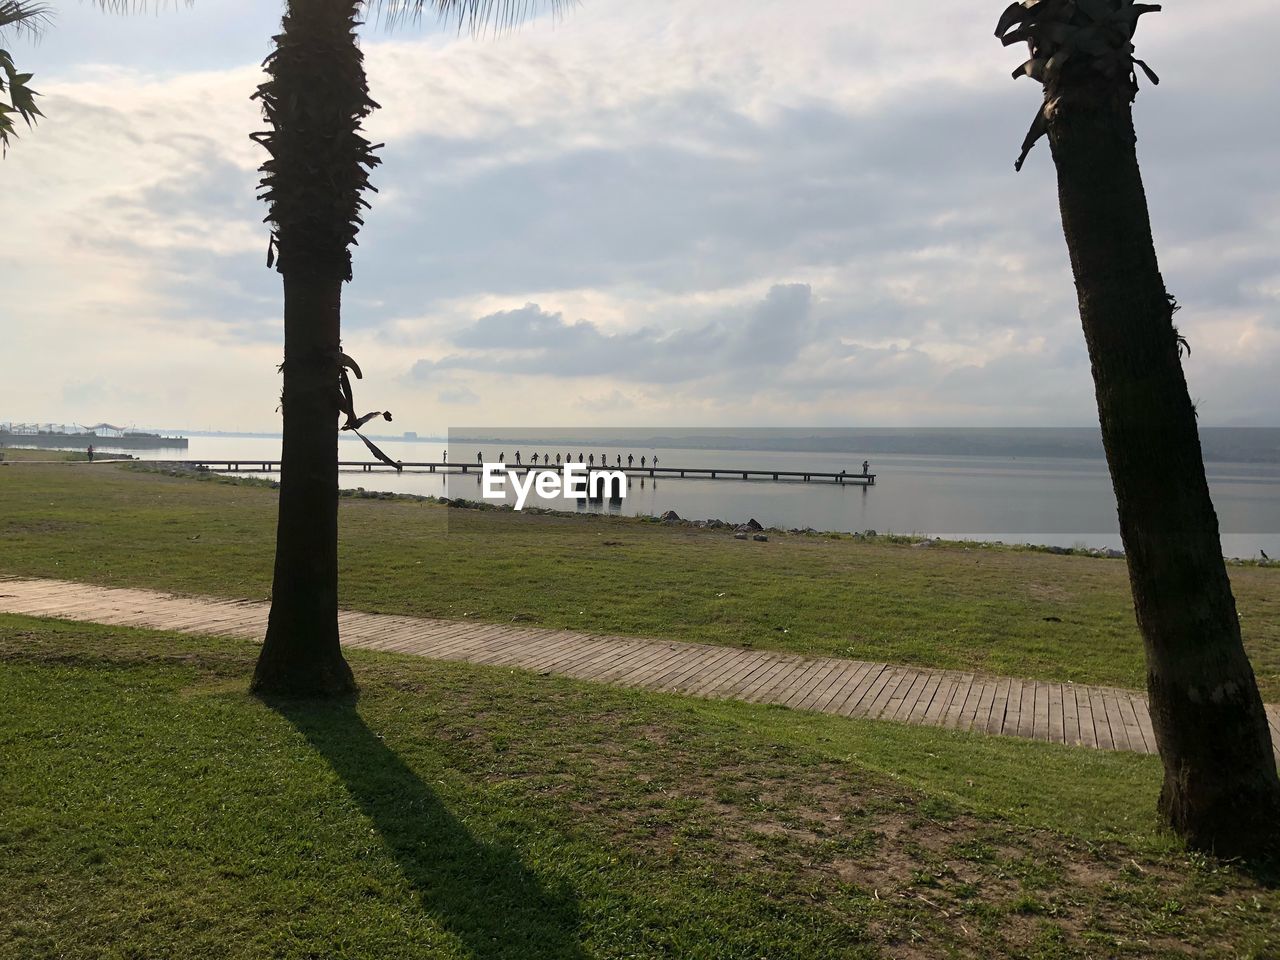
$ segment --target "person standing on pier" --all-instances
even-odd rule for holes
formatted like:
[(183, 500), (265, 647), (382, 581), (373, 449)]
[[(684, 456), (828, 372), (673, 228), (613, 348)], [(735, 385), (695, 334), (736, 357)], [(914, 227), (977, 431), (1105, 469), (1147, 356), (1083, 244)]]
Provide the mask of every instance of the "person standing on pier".
[(862, 463), (862, 472), (864, 476), (869, 476), (869, 460), (864, 459)]
[(594, 466), (594, 454), (590, 454), (588, 458), (589, 462), (589, 465)]
[(498, 460), (499, 464), (505, 464), (505, 451), (500, 451)]
[(621, 459), (621, 455), (617, 453), (617, 465), (620, 469), (622, 465)]
[(557, 453), (556, 456), (556, 464), (558, 468), (561, 464), (561, 454)]
[(657, 469), (659, 461), (657, 456), (655, 455), (652, 460), (652, 466)]
[(646, 465), (646, 457), (642, 456), (640, 459), (642, 469), (644, 469)]
[(531, 458), (531, 463), (535, 466), (539, 463), (539, 455), (536, 451)]
[(477, 464), (483, 464), (483, 455), (482, 451), (477, 451)]
[(442, 463), (447, 464), (448, 452), (448, 448), (444, 448), (442, 455)]
[(627, 464), (629, 470), (633, 467), (634, 458), (633, 455), (629, 454), (627, 458)]
[(579, 456), (579, 463), (581, 463), (585, 462), (584, 460), (584, 456), (580, 451)]
[(519, 450), (515, 450), (515, 462), (518, 467), (521, 463), (521, 454)]

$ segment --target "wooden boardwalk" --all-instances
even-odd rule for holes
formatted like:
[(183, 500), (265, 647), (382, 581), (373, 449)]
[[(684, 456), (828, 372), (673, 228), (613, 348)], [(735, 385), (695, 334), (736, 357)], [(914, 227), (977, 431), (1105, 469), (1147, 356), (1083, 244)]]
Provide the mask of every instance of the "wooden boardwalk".
[[(807, 482), (826, 482), (859, 486), (874, 486), (877, 474), (842, 471), (802, 470), (782, 470), (774, 468), (620, 466), (577, 463), (573, 464), (591, 473), (616, 472), (631, 478), (694, 478), (720, 480), (761, 480)], [(393, 466), (379, 461), (339, 460), (338, 465), (343, 472), (357, 470), (368, 473), (394, 471), (481, 475), (484, 467), (479, 463), (431, 461), (414, 462), (402, 460)], [(181, 459), (147, 460), (146, 463), (207, 469), (217, 472), (248, 473), (275, 473), (280, 471), (281, 461), (234, 457), (215, 459)], [(561, 466), (507, 463), (500, 466), (508, 473), (560, 473)]]
[[(1133, 690), (992, 676), (723, 646), (586, 634), (570, 631), (343, 611), (339, 616), (345, 646), (455, 661), (511, 667), (584, 680), (712, 698), (781, 705), (842, 716), (881, 719), (1103, 749), (1153, 753), (1157, 752), (1145, 696)], [(65, 581), (0, 578), (0, 611), (116, 625), (255, 639), (264, 634), (268, 611), (267, 603), (177, 596), (147, 590), (106, 588)], [(1280, 706), (1267, 706), (1274, 743), (1280, 744)]]

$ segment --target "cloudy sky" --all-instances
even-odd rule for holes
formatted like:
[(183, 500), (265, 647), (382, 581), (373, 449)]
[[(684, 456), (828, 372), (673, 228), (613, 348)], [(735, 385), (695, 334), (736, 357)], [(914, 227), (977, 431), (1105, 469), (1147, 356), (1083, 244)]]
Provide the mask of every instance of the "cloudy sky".
[[(399, 427), (426, 433), (464, 425), (1081, 425), (1097, 422), (1045, 143), (1015, 176), (1012, 161), (1040, 98), (1035, 83), (1009, 79), (1022, 49), (1003, 50), (991, 34), (1002, 3), (961, 0), (702, 0), (586, 0), (559, 21), (533, 20), (515, 34), (481, 40), (435, 29), (365, 30), (364, 46), (377, 112), (369, 135), (387, 143), (344, 304), (344, 346), (365, 368), (358, 405), (393, 409)], [(3, 362), (0, 419), (275, 430), (281, 336), (279, 276), (265, 268), (266, 232), (254, 189), (262, 153), (247, 137), (262, 124), (250, 97), (280, 15), (273, 0), (210, 0), (135, 17), (105, 16), (90, 3), (56, 0), (57, 22), (39, 44), (9, 38), (20, 68), (33, 71), (46, 118), (0, 161)], [(1138, 49), (1164, 80), (1136, 102), (1140, 152), (1162, 268), (1194, 351), (1186, 366), (1204, 424), (1280, 425), (1280, 127), (1274, 121), (1280, 15), (1272, 0), (1174, 2), (1143, 20)]]

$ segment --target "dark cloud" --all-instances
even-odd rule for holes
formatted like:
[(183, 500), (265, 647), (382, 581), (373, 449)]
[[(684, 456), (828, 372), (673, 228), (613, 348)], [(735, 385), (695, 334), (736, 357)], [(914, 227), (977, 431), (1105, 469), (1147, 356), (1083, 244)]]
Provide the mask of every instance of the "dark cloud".
[(653, 383), (685, 381), (762, 366), (783, 367), (796, 358), (811, 333), (810, 288), (805, 284), (774, 285), (764, 299), (739, 310), (724, 311), (716, 320), (682, 326), (666, 333), (651, 326), (612, 334), (586, 319), (568, 323), (561, 313), (549, 313), (534, 303), (484, 316), (452, 338), (466, 352), (450, 354), (439, 360), (418, 360), (410, 374), (416, 378), (427, 378), (440, 370), (465, 370), (557, 376), (606, 376)]
[[(747, 119), (731, 99), (705, 92), (669, 96), (650, 108), (653, 142), (557, 149), (543, 140), (548, 131), (515, 126), (495, 141), (461, 141), (425, 136), (395, 148), (404, 155), (432, 157), (431, 164), (409, 167), (391, 154), (379, 177), (403, 204), (422, 211), (421, 220), (381, 220), (375, 209), (357, 264), (357, 275), (393, 292), (396, 299), (423, 302), (475, 294), (626, 285), (670, 293), (740, 286), (803, 268), (842, 265), (861, 258), (883, 261), (932, 245), (993, 243), (1028, 254), (1023, 225), (1045, 206), (1029, 191), (1053, 188), (1042, 172), (1014, 181), (1010, 163), (1022, 135), (1020, 118), (1008, 120), (1008, 104), (977, 96), (951, 95), (944, 103), (926, 90), (913, 90), (869, 114), (854, 114), (828, 103), (785, 108), (764, 119)], [(1062, 263), (1051, 231), (1029, 239), (1044, 246), (1045, 262)], [(508, 163), (475, 163), (485, 156), (514, 158)], [(591, 117), (575, 121), (590, 130)]]

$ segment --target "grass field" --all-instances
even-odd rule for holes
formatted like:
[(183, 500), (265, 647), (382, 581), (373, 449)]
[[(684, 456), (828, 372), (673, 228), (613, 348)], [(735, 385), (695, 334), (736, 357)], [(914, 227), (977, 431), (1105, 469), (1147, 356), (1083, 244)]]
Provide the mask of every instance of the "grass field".
[(0, 447), (0, 462), (60, 461), (65, 462), (87, 462), (88, 458), (86, 452), (6, 447)]
[[(1145, 675), (1123, 561), (998, 548), (930, 547), (807, 536), (773, 536), (768, 543), (735, 541), (728, 533), (594, 516), (566, 517), (455, 509), (407, 501), (346, 499), (342, 503), (341, 603), (354, 609), (501, 622), (513, 621), (621, 634), (713, 642), (1049, 679), (1142, 687)], [(270, 590), (276, 493), (264, 486), (169, 476), (110, 465), (90, 468), (15, 464), (0, 470), (0, 572), (162, 588), (179, 592), (262, 599)], [(1280, 569), (1233, 565), (1231, 571), (1248, 648), (1265, 698), (1280, 699)]]
[(1255, 877), (1180, 850), (1155, 832), (1152, 811), (1160, 772), (1153, 758), (620, 690), (516, 672), (357, 652), (352, 656), (363, 687), (358, 703), (262, 703), (244, 692), (256, 647), (248, 643), (2, 616), (0, 625), (0, 958), (174, 957), (395, 958), (747, 958), (1196, 956), (1273, 957), (1280, 948), (1280, 894)]

